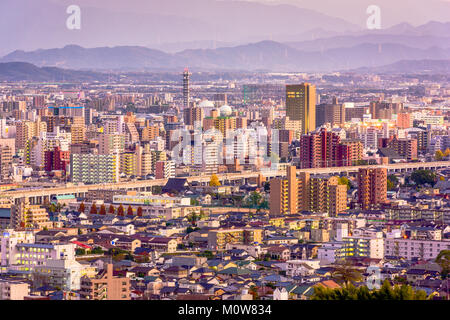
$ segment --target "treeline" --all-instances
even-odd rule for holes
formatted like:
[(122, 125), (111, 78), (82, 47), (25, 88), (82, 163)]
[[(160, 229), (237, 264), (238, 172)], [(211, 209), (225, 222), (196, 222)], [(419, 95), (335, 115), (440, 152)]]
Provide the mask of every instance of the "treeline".
[(314, 292), (310, 300), (426, 300), (429, 298), (424, 290), (415, 290), (409, 285), (398, 285), (392, 286), (386, 279), (380, 289), (370, 290), (367, 286), (363, 286), (356, 288), (353, 284), (349, 283), (341, 288), (331, 289), (320, 286), (314, 287)]

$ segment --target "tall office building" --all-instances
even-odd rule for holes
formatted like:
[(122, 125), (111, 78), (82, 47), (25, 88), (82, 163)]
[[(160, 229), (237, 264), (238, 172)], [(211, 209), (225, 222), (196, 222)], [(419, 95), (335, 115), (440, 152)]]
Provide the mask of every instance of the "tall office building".
[(378, 207), (381, 204), (386, 203), (387, 199), (387, 168), (360, 168), (358, 174), (358, 201), (361, 206), (362, 210), (367, 210)]
[(85, 125), (87, 126), (91, 124), (92, 124), (93, 116), (93, 111), (95, 111), (91, 108), (86, 107), (84, 111), (84, 117)]
[(339, 104), (323, 104), (317, 105), (316, 110), (316, 126), (319, 127), (324, 124), (329, 123), (333, 126), (338, 125), (345, 123), (345, 108), (343, 104)]
[(187, 67), (184, 71), (183, 76), (183, 100), (184, 108), (186, 108), (190, 107), (190, 90), (189, 86), (190, 78), (190, 74), (188, 69)]
[(404, 109), (404, 107), (403, 103), (399, 103), (379, 102), (371, 102), (369, 108), (370, 113), (372, 117), (372, 119), (392, 119), (392, 115), (395, 114), (401, 113)]
[(286, 85), (286, 108), (287, 110), (286, 115), (290, 120), (294, 120), (301, 121), (301, 132), (305, 134), (316, 129), (316, 87), (308, 83), (304, 83), (299, 85)]

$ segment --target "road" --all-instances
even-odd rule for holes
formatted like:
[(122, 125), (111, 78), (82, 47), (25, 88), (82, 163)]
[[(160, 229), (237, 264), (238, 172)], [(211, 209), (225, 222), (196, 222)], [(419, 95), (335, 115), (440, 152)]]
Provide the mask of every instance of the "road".
[[(7, 191), (1, 192), (0, 198), (18, 199), (23, 197), (30, 198), (37, 198), (54, 196), (59, 195), (78, 195), (86, 193), (90, 190), (100, 189), (115, 190), (119, 189), (134, 190), (149, 190), (154, 186), (164, 186), (168, 180), (148, 180), (124, 182), (109, 184), (83, 185), (69, 185), (62, 187), (51, 187), (38, 189)], [(323, 168), (299, 169), (297, 173), (304, 172), (308, 172), (311, 174), (341, 174), (357, 172), (361, 168), (369, 168), (386, 167), (389, 173), (400, 172), (407, 172), (422, 169), (431, 169), (433, 170), (450, 167), (450, 161), (440, 161), (442, 162), (414, 163), (410, 163), (390, 164), (382, 166), (364, 166), (342, 167)], [(218, 174), (219, 180), (224, 183), (235, 181), (258, 178), (261, 175), (267, 178), (284, 177), (286, 174), (285, 170), (263, 170), (259, 172), (230, 173), (224, 174)], [(210, 176), (202, 175), (204, 176), (194, 176), (186, 178), (189, 183), (195, 182), (200, 184), (204, 184), (210, 182)]]

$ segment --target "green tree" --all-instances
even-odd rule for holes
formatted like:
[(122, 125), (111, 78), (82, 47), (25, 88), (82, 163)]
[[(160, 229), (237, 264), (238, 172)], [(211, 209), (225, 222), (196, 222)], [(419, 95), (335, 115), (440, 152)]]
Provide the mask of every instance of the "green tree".
[(263, 201), (264, 200), (262, 194), (256, 191), (254, 191), (248, 196), (247, 201), (247, 206), (251, 207), (252, 208), (259, 208)]
[(193, 211), (187, 216), (187, 220), (194, 226), (198, 225), (197, 224), (197, 222), (200, 218), (200, 215), (199, 215), (194, 211)]
[(436, 174), (433, 171), (429, 170), (417, 170), (412, 173), (411, 176), (412, 181), (414, 181), (417, 186), (422, 186), (426, 184), (432, 185), (433, 187), (437, 180)]
[(186, 230), (186, 234), (189, 234), (200, 229), (200, 228), (193, 227), (189, 226)]
[(435, 261), (441, 268), (441, 275), (443, 279), (447, 279), (450, 273), (450, 250), (444, 250), (440, 252), (436, 258)]
[(387, 190), (390, 191), (394, 190), (395, 188), (395, 187), (394, 183), (390, 180), (388, 178), (387, 183)]
[(162, 194), (162, 187), (160, 186), (153, 186), (152, 189), (152, 193), (156, 195)]
[(90, 253), (95, 254), (101, 254), (105, 253), (103, 251), (100, 247), (96, 247), (90, 251), (92, 252)]
[(336, 280), (338, 283), (346, 285), (349, 284), (362, 280), (362, 273), (351, 264), (350, 262), (344, 260), (342, 261), (341, 261), (336, 264), (334, 272), (332, 274), (332, 278)]
[(393, 188), (397, 188), (398, 187), (400, 183), (398, 179), (395, 175), (389, 175), (387, 179), (388, 179), (388, 191), (389, 189), (389, 180), (392, 184)]
[(76, 251), (76, 255), (78, 256), (85, 255), (86, 253), (85, 249), (79, 248), (77, 248)]
[(198, 254), (199, 257), (205, 257), (209, 260), (214, 258), (215, 256), (212, 251), (206, 250)]
[(137, 109), (136, 108), (135, 104), (130, 102), (130, 104), (129, 102), (126, 106), (126, 112), (134, 112), (132, 113), (136, 112)]
[(385, 281), (380, 289), (370, 290), (365, 286), (363, 286), (356, 288), (350, 283), (347, 284), (340, 288), (334, 289), (327, 288), (319, 285), (315, 285), (313, 295), (311, 296), (311, 300), (424, 300), (428, 299), (427, 294), (422, 290), (414, 290), (411, 286), (407, 285), (396, 286), (392, 287), (388, 280)]
[(339, 185), (347, 185), (347, 190), (350, 190), (352, 186), (350, 180), (346, 177), (342, 176), (344, 177), (339, 177), (338, 182)]

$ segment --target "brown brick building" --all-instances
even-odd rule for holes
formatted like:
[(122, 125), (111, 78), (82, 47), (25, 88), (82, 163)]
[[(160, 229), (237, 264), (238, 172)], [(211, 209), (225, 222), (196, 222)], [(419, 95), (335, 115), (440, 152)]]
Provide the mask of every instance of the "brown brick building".
[(387, 202), (387, 168), (360, 168), (358, 174), (358, 201), (361, 206), (362, 210), (367, 210), (375, 208), (382, 204)]
[(328, 131), (324, 128), (317, 132), (302, 136), (300, 142), (300, 147), (302, 151), (300, 154), (300, 168), (321, 168), (332, 167), (349, 166), (353, 165), (355, 161), (362, 159), (363, 151), (363, 146), (361, 141), (355, 140), (341, 140), (340, 136), (332, 132)]
[(130, 279), (125, 277), (113, 277), (113, 264), (107, 264), (106, 269), (99, 272), (99, 274), (94, 278), (90, 278), (86, 276), (81, 278), (80, 298), (83, 300), (130, 300)]
[(273, 179), (270, 183), (270, 215), (275, 217), (290, 214), (296, 214), (302, 211), (307, 211), (327, 213), (333, 216), (345, 211), (347, 208), (347, 186), (343, 185), (339, 185), (337, 177), (320, 176), (310, 177), (309, 173), (301, 173), (299, 177), (296, 176), (296, 167), (292, 166), (287, 168), (287, 179)]

